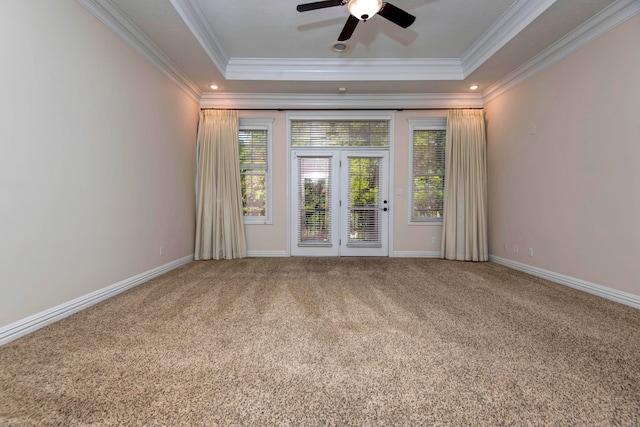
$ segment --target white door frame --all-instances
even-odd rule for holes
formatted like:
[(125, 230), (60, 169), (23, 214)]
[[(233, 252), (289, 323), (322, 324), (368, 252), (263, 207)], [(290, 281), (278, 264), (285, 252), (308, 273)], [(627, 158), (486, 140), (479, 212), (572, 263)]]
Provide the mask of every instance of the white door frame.
[[(304, 147), (293, 147), (291, 141), (291, 128), (290, 121), (295, 120), (333, 119), (342, 120), (367, 120), (374, 119), (389, 120), (390, 131), (388, 148), (389, 158), (388, 178), (389, 186), (389, 201), (392, 205), (396, 202), (403, 202), (397, 199), (396, 195), (400, 196), (404, 193), (402, 189), (395, 190), (394, 178), (395, 152), (395, 110), (381, 110), (377, 111), (363, 110), (342, 111), (338, 110), (310, 110), (308, 111), (286, 111), (286, 154), (287, 181), (285, 190), (287, 203), (286, 216), (287, 225), (286, 230), (286, 252), (291, 257), (294, 253), (293, 246), (292, 225), (295, 209), (291, 209), (292, 198), (296, 197), (295, 190), (292, 185), (291, 174), (294, 165), (290, 151)], [(394, 229), (393, 208), (390, 208), (388, 226), (388, 248), (389, 256), (394, 256)], [(377, 105), (372, 104), (371, 107), (375, 109)], [(308, 146), (303, 149), (312, 149)], [(320, 146), (315, 148), (321, 150)], [(385, 148), (375, 147), (378, 149)]]
[[(339, 153), (335, 150), (313, 149), (292, 149), (291, 154), (289, 186), (291, 188), (290, 195), (289, 208), (291, 221), (289, 226), (291, 256), (339, 256), (339, 250), (340, 226), (332, 219), (340, 216), (340, 206), (339, 175), (337, 175), (339, 170)], [(298, 191), (299, 175), (297, 166), (299, 158), (328, 158), (331, 172), (330, 199), (331, 206), (329, 215), (332, 220), (332, 225), (328, 243), (316, 242), (303, 245), (299, 245), (298, 240), (298, 232), (300, 225), (300, 216), (298, 212)]]
[[(341, 167), (340, 172), (340, 199), (341, 203), (340, 218), (340, 238), (341, 242), (340, 249), (340, 256), (389, 256), (389, 251), (388, 243), (389, 239), (390, 206), (389, 191), (389, 150), (377, 150), (365, 149), (359, 150), (345, 149), (340, 152)], [(348, 234), (350, 217), (349, 212), (349, 199), (350, 199), (348, 182), (349, 178), (349, 158), (377, 158), (381, 159), (380, 181), (378, 185), (378, 203), (376, 207), (368, 210), (381, 219), (378, 223), (380, 227), (380, 242), (368, 243), (349, 242)]]
[[(390, 178), (391, 174), (389, 150), (373, 149), (355, 149), (346, 147), (329, 149), (307, 148), (296, 148), (290, 150), (289, 199), (289, 212), (290, 224), (289, 231), (290, 255), (295, 256), (389, 256), (390, 224)], [(332, 221), (330, 237), (328, 243), (318, 242), (312, 242), (308, 244), (300, 245), (298, 241), (298, 232), (300, 225), (300, 216), (298, 210), (298, 187), (299, 181), (298, 158), (326, 158), (330, 160), (331, 172), (331, 207), (329, 215)], [(379, 244), (348, 243), (347, 232), (349, 228), (348, 183), (349, 173), (348, 160), (354, 157), (370, 157), (382, 159), (381, 181), (379, 185), (378, 205), (375, 209), (377, 214), (383, 219), (380, 223), (381, 228)]]

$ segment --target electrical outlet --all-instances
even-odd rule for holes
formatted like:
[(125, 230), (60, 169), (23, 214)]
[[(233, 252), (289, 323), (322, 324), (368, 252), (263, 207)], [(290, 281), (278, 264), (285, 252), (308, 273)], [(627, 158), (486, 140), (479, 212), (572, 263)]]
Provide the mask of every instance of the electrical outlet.
[(504, 250), (507, 251), (508, 249), (508, 244), (506, 241), (504, 244)]
[(437, 239), (436, 237), (432, 237), (431, 242), (433, 243), (431, 244), (435, 244), (437, 243)]
[(159, 250), (159, 255), (162, 256), (164, 255), (164, 247), (160, 247)]
[(534, 250), (533, 248), (529, 248), (529, 256), (532, 257), (534, 256)]
[(513, 248), (514, 253), (518, 253), (519, 251), (519, 249), (518, 244), (514, 244), (514, 250)]

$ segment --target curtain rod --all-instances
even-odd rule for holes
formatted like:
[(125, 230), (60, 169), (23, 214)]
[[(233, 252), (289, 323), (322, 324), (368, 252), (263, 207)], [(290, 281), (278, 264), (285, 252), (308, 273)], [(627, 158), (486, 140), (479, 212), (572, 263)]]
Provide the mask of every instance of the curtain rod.
[(467, 108), (463, 107), (447, 108), (418, 108), (414, 107), (408, 108), (216, 108), (210, 107), (212, 108), (201, 108), (201, 110), (225, 110), (248, 111), (399, 111), (397, 112), (406, 111), (418, 111), (441, 110), (460, 110), (464, 109), (479, 110), (485, 109), (482, 107), (471, 107)]

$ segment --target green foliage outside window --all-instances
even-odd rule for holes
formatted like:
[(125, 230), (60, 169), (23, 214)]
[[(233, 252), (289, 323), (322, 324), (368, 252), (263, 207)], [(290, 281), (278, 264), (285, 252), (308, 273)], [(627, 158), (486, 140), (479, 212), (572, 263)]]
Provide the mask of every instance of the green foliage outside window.
[(303, 241), (307, 241), (325, 242), (329, 240), (330, 224), (330, 214), (329, 210), (330, 206), (328, 184), (328, 179), (304, 179), (303, 185), (304, 193), (304, 213), (302, 233), (301, 237)]
[(415, 130), (413, 137), (413, 204), (412, 221), (424, 221), (437, 220), (443, 217), (444, 197), (445, 155), (445, 130)]
[(267, 130), (240, 130), (239, 135), (239, 148), (240, 170), (241, 185), (244, 216), (262, 217), (266, 216), (267, 176)]
[(380, 158), (355, 157), (349, 159), (349, 193), (350, 197), (349, 242), (364, 241), (377, 241), (378, 228), (380, 175)]
[(350, 206), (378, 206), (379, 182), (379, 159), (375, 158), (354, 158), (350, 160)]

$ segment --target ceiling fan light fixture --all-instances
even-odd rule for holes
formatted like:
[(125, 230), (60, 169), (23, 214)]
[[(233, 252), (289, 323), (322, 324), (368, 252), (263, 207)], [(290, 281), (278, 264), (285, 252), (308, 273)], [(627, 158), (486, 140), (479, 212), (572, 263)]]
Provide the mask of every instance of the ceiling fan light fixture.
[(382, 7), (382, 0), (349, 0), (348, 5), (348, 9), (349, 13), (360, 20), (365, 21), (369, 19), (373, 16), (379, 12)]

